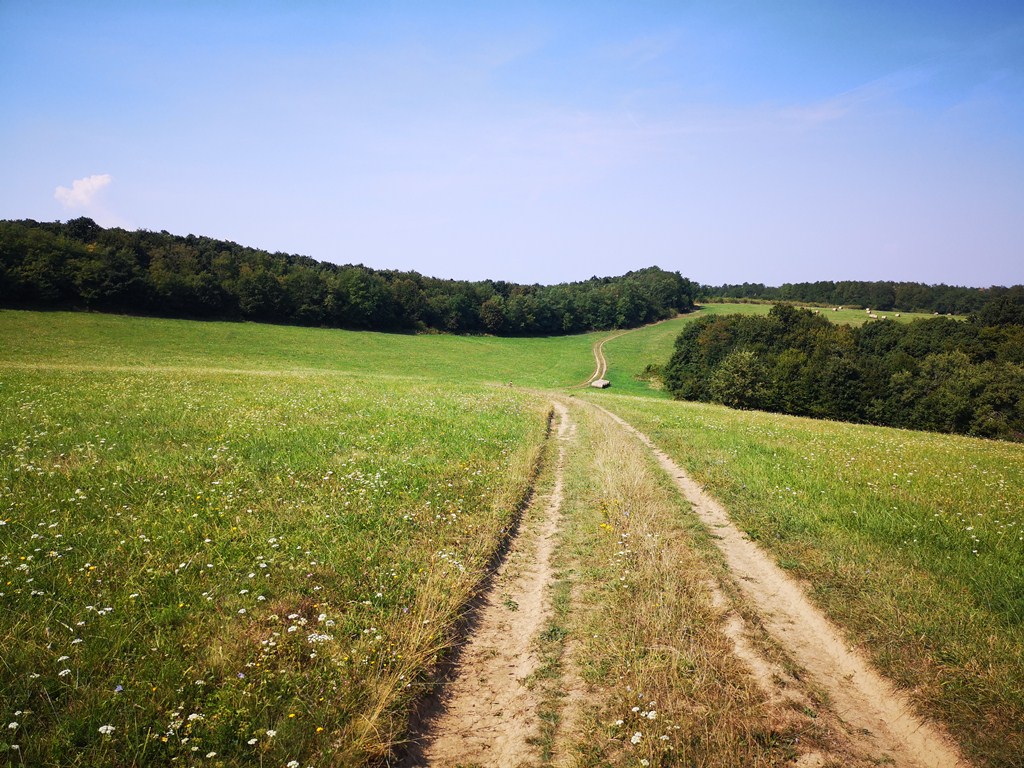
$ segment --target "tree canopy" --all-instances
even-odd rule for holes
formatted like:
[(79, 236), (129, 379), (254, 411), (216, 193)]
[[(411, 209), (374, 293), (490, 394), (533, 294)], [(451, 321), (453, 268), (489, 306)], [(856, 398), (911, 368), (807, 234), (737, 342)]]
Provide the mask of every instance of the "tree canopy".
[(775, 305), (767, 316), (737, 315), (706, 316), (688, 324), (676, 340), (674, 352), (664, 372), (666, 385), (676, 398), (723, 403), (729, 406), (832, 419), (1017, 440), (1024, 440), (1024, 292), (1017, 290), (965, 322), (939, 316), (903, 324), (890, 320), (872, 321), (858, 328), (833, 324), (822, 315), (783, 304)]
[(980, 311), (985, 307), (1007, 295), (1024, 290), (1023, 286), (978, 288), (908, 282), (876, 281), (816, 281), (818, 282), (787, 283), (775, 288), (758, 283), (728, 284), (719, 286), (699, 285), (697, 299), (725, 299), (756, 300), (775, 302), (796, 302), (821, 305), (876, 308), (881, 311), (925, 312), (966, 315)]
[(623, 275), (550, 286), (522, 285), (490, 280), (471, 282), (426, 277), (416, 272), (377, 270), (360, 265), (337, 265), (301, 256), (265, 251), (211, 238), (100, 227), (88, 217), (65, 222), (41, 223), (29, 220), (0, 222), (0, 306), (99, 310), (188, 318), (217, 318), (389, 331), (435, 330), (444, 332), (507, 335), (556, 335), (604, 329), (633, 327), (691, 310), (696, 286), (680, 274), (652, 267)]

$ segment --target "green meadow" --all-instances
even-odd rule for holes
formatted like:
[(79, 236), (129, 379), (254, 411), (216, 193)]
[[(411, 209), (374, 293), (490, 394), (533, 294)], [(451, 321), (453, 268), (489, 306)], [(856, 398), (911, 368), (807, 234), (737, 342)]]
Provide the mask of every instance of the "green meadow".
[[(980, 765), (1014, 766), (1024, 750), (1019, 723), (1024, 721), (1024, 451), (1020, 445), (802, 419), (670, 401), (638, 377), (649, 363), (665, 363), (679, 329), (699, 312), (624, 334), (605, 344), (613, 387), (607, 392), (578, 387), (594, 370), (592, 346), (610, 333), (535, 339), (378, 334), (238, 323), (198, 322), (90, 314), (1, 311), (0, 327), (0, 760), (12, 765), (360, 765), (382, 760), (404, 737), (410, 705), (426, 690), (433, 667), (457, 636), (458, 620), (543, 470), (550, 393), (570, 394), (580, 413), (589, 400), (604, 405), (646, 432), (721, 500), (745, 529), (807, 586), (817, 603), (929, 714), (945, 723)], [(716, 720), (692, 698), (721, 675), (742, 686), (736, 668), (720, 669), (710, 634), (699, 663), (702, 684), (684, 692), (686, 669), (631, 657), (629, 606), (651, 598), (650, 617), (672, 614), (639, 627), (646, 639), (696, 631), (687, 618), (707, 609), (693, 584), (665, 603), (647, 596), (643, 583), (667, 596), (676, 582), (666, 563), (709, 569), (706, 537), (666, 490), (640, 493), (630, 480), (646, 471), (611, 428), (585, 415), (580, 426), (585, 443), (571, 459), (566, 528), (581, 578), (579, 616), (563, 591), (563, 625), (595, 637), (579, 647), (591, 682), (636, 675), (634, 685), (662, 685), (658, 703), (681, 724), (728, 733), (709, 753), (756, 761), (772, 731), (750, 709)], [(621, 541), (600, 526), (617, 503), (648, 511), (629, 520), (658, 562), (638, 556), (633, 592), (606, 592)], [(623, 694), (580, 726), (604, 729), (630, 699)], [(633, 752), (601, 749), (593, 758), (633, 766)], [(701, 312), (766, 311), (753, 305), (707, 305)]]
[(512, 382), (515, 386), (557, 388), (583, 383), (593, 371), (592, 344), (606, 334), (598, 333), (559, 337), (513, 338), (435, 334), (410, 335), (226, 322), (206, 322), (64, 312), (42, 313), (0, 310), (0, 334), (4, 340), (0, 365), (18, 364), (30, 367), (123, 368), (276, 372), (283, 371), (357, 373), (386, 377), (393, 376), (449, 382)]
[(652, 438), (727, 507), (735, 520), (785, 568), (807, 585), (813, 598), (846, 632), (852, 643), (869, 653), (880, 669), (906, 689), (923, 710), (946, 722), (960, 742), (987, 765), (1015, 765), (1024, 751), (1024, 552), (1024, 446), (1019, 444), (807, 419), (693, 403), (665, 402), (596, 392), (587, 396), (618, 414)]
[(275, 765), (327, 755), (338, 764), (360, 764), (387, 754), (404, 731), (408, 710), (441, 650), (448, 647), (458, 618), (531, 486), (546, 428), (547, 403), (515, 387), (475, 384), (470, 380), (521, 373), (530, 383), (567, 382), (589, 375), (590, 340), (577, 338), (579, 364), (542, 339), (524, 355), (454, 337), (405, 337), (238, 324), (198, 323), (92, 315), (0, 312), (0, 570), (1, 716), (5, 724), (0, 747), (14, 764), (67, 766), (188, 764)]
[[(861, 325), (871, 320), (870, 313), (865, 309), (858, 309), (846, 307), (816, 306), (795, 303), (794, 306), (803, 307), (822, 314), (835, 323), (850, 325)], [(773, 304), (772, 302), (707, 302), (701, 308), (703, 312), (718, 314), (767, 314)], [(871, 310), (880, 319), (885, 318), (901, 322), (905, 322), (932, 317), (932, 313), (886, 311)]]

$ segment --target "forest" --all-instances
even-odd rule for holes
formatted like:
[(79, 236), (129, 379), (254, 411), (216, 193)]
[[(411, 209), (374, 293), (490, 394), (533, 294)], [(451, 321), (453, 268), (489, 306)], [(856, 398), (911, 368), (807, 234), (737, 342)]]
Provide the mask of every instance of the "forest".
[(570, 334), (594, 330), (634, 327), (692, 310), (696, 285), (679, 274), (653, 267), (617, 276), (549, 286), (524, 285), (488, 280), (475, 282), (439, 279), (412, 272), (377, 270), (360, 265), (337, 265), (302, 256), (268, 252), (212, 238), (101, 227), (86, 217), (65, 222), (41, 223), (29, 220), (0, 222), (0, 306), (94, 310), (181, 318), (226, 319), (385, 331), (433, 331), (517, 336)]
[(1007, 294), (1012, 289), (999, 286), (980, 288), (887, 281), (818, 281), (786, 284), (774, 288), (760, 283), (727, 284), (719, 286), (699, 285), (698, 300), (732, 299), (774, 302), (794, 302), (828, 306), (872, 307), (882, 311), (926, 312), (965, 315), (981, 310), (986, 304)]
[(676, 340), (674, 352), (663, 373), (666, 386), (676, 399), (715, 402), (734, 407), (830, 419), (1015, 440), (1024, 440), (1024, 291), (1017, 286), (964, 321), (938, 317), (907, 323), (879, 319), (857, 327), (833, 324), (821, 314), (783, 304), (775, 305), (767, 315), (721, 315), (699, 318), (687, 325)]

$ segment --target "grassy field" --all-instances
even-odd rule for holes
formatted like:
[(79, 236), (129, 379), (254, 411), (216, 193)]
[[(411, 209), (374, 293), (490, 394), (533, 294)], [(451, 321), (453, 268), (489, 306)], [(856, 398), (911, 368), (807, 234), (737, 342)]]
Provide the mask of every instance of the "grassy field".
[(1012, 766), (1024, 755), (1024, 566), (1024, 445), (731, 410), (720, 406), (623, 397), (596, 392), (588, 395), (645, 431), (723, 503), (746, 531), (807, 586), (814, 598), (885, 673), (908, 690), (924, 710), (946, 722), (961, 743), (985, 764)]
[[(868, 312), (864, 309), (857, 309), (833, 307), (824, 307), (795, 304), (820, 313), (835, 323), (851, 325), (862, 325), (871, 320)], [(772, 303), (752, 303), (732, 302), (714, 303), (708, 302), (703, 305), (701, 309), (718, 314), (765, 314), (771, 309)], [(914, 320), (933, 317), (932, 313), (899, 312), (893, 311), (881, 311), (873, 310), (880, 320), (883, 317), (901, 322), (910, 322)], [(962, 316), (954, 316), (958, 319), (963, 319)]]
[(0, 364), (89, 368), (154, 368), (274, 372), (289, 371), (362, 373), (377, 376), (399, 376), (450, 382), (513, 382), (516, 386), (555, 388), (572, 386), (584, 382), (593, 371), (592, 345), (603, 333), (547, 338), (507, 338), (472, 336), (390, 334), (240, 323), (187, 321), (67, 312), (42, 313), (0, 310), (0, 338), (4, 338)]
[[(608, 406), (646, 431), (723, 501), (741, 524), (809, 587), (815, 599), (984, 764), (1012, 766), (1024, 750), (1019, 724), (1024, 718), (1024, 451), (1017, 445), (808, 420), (614, 394), (653, 392), (632, 377), (651, 361), (665, 362), (679, 328), (700, 312), (625, 334), (605, 344), (614, 388), (609, 392), (572, 389), (593, 372), (592, 345), (607, 333), (548, 339), (392, 335), (232, 323), (202, 323), (87, 314), (2, 311), (0, 320), (0, 498), (0, 764), (53, 766), (364, 764), (384, 755), (403, 734), (408, 710), (532, 483), (544, 445), (549, 396), (535, 390), (562, 390)], [(709, 552), (706, 536), (642, 455), (601, 419), (578, 408), (581, 432), (567, 475), (567, 509), (557, 616), (545, 636), (553, 668), (566, 641), (576, 642), (581, 673), (595, 693), (566, 738), (584, 759), (631, 766), (635, 760), (777, 765), (794, 733), (776, 733), (758, 716), (758, 700), (699, 618), (710, 615), (701, 580), (721, 566)], [(641, 726), (629, 703), (641, 692), (671, 728), (637, 750), (628, 748), (616, 728)], [(701, 312), (768, 311), (768, 305), (710, 305)], [(685, 643), (687, 663), (651, 650)], [(676, 738), (679, 730), (716, 735), (699, 742)], [(557, 721), (558, 692), (552, 683), (550, 723)]]
[[(283, 371), (299, 355), (278, 336), (286, 359), (276, 359), (257, 343), (261, 329), (268, 343), (282, 328), (241, 327), (257, 350), (249, 362), (238, 348), (229, 364), (254, 370), (224, 374), (218, 347), (187, 350), (183, 338), (210, 331), (207, 324), (167, 324), (161, 339), (155, 321), (100, 319), (108, 334), (59, 351), (48, 316), (36, 316), (38, 332), (4, 349), (5, 355), (49, 362), (43, 371), (19, 365), (0, 368), (0, 673), (0, 760), (16, 765), (276, 765), (319, 757), (322, 764), (357, 765), (385, 753), (406, 728), (407, 709), (439, 651), (450, 643), (452, 627), (527, 491), (545, 430), (547, 405), (515, 389), (336, 373)], [(130, 363), (181, 344), (181, 369), (94, 370), (112, 338), (114, 363)], [(322, 340), (321, 333), (286, 329), (298, 341)], [(110, 328), (119, 322), (139, 335), (118, 338)], [(322, 345), (311, 355), (330, 367)]]

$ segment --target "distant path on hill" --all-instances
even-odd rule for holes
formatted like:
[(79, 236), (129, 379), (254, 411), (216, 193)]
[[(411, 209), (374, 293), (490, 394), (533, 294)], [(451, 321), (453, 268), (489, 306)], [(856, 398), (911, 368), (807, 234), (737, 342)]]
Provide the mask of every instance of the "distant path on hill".
[(671, 318), (668, 318), (634, 328), (621, 330), (603, 338), (594, 343), (592, 350), (595, 361), (595, 371), (586, 381), (578, 385), (577, 388), (583, 388), (588, 386), (594, 381), (598, 379), (605, 378), (608, 369), (607, 360), (604, 354), (603, 348), (605, 343), (618, 338), (624, 335), (641, 329), (655, 326), (677, 318), (679, 314)]
[(522, 531), (512, 540), (508, 554), (487, 589), (469, 637), (460, 652), (454, 678), (440, 696), (433, 714), (428, 716), (423, 740), (404, 765), (435, 766), (481, 765), (508, 768), (539, 764), (541, 755), (536, 740), (540, 732), (539, 697), (527, 681), (541, 665), (535, 645), (538, 634), (552, 613), (548, 593), (555, 574), (551, 562), (562, 519), (564, 468), (567, 444), (575, 434), (566, 406), (556, 402), (552, 405), (558, 416), (558, 448), (553, 489), (547, 497), (536, 498), (524, 517)]
[[(895, 766), (921, 768), (959, 768), (968, 766), (955, 744), (938, 726), (918, 718), (909, 700), (881, 675), (855, 650), (850, 648), (837, 628), (810, 602), (803, 589), (731, 521), (729, 514), (643, 433), (607, 409), (594, 405), (647, 446), (689, 502), (723, 555), (737, 585), (770, 634), (792, 660), (807, 671), (813, 680), (828, 692), (831, 708), (849, 727), (847, 735), (859, 751), (891, 761)], [(731, 631), (739, 657), (749, 659), (749, 655), (735, 628)], [(755, 677), (770, 678), (755, 667)]]
[(589, 386), (594, 381), (598, 379), (604, 378), (607, 371), (607, 362), (603, 350), (604, 343), (619, 337), (635, 329), (628, 330), (623, 330), (601, 339), (594, 344), (592, 350), (595, 361), (595, 371), (587, 380), (578, 386), (580, 388)]

